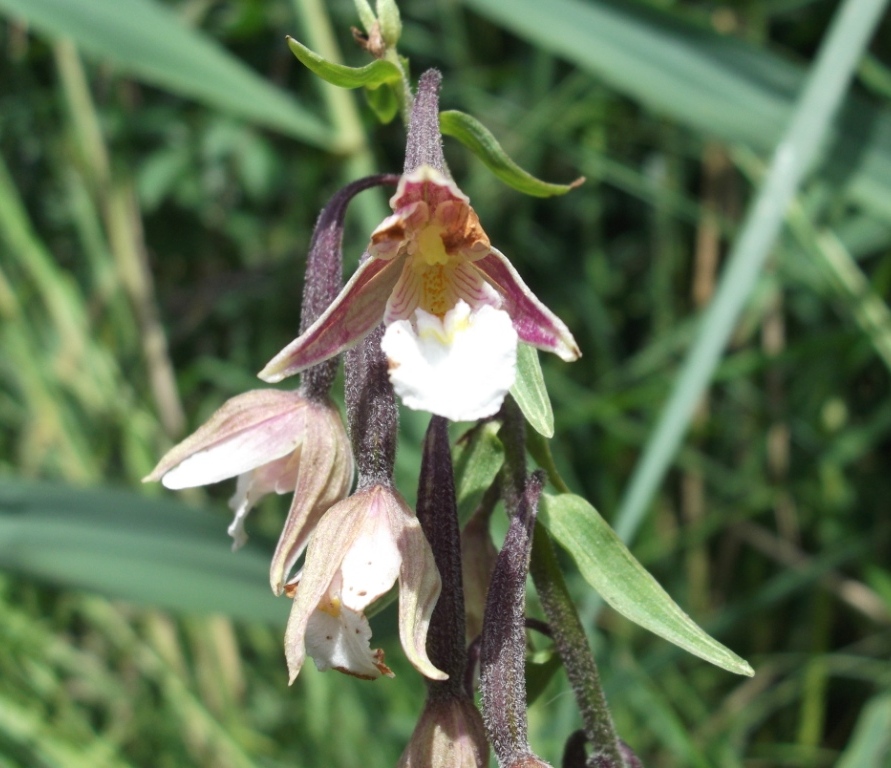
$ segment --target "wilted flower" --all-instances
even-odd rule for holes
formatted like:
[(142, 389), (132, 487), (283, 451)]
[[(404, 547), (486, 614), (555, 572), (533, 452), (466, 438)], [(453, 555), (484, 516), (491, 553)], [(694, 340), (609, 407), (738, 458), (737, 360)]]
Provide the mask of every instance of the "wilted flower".
[(457, 420), (471, 420), (495, 414), (515, 379), (516, 344), (520, 340), (571, 361), (581, 354), (567, 327), (533, 295), (504, 255), (492, 246), (467, 198), (447, 175), (442, 157), (438, 124), (439, 73), (429, 72), (422, 76), (412, 115), (405, 171), (390, 202), (393, 212), (372, 234), (367, 258), (334, 301), (315, 323), (284, 349), (260, 372), (260, 377), (273, 383), (326, 359), (355, 344), (382, 321), (388, 327), (382, 344), (389, 360), (391, 382), (406, 405)]
[(231, 398), (194, 433), (169, 451), (144, 481), (161, 481), (166, 488), (177, 489), (210, 484), (238, 476), (236, 493), (229, 502), (236, 516), (229, 528), (236, 549), (245, 543), (244, 520), (251, 508), (267, 493), (295, 493), (289, 515), (272, 564), (271, 579), (273, 590), (279, 595), (286, 575), (304, 548), (309, 534), (320, 516), (348, 493), (353, 474), (353, 461), (348, 439), (339, 414), (332, 404), (306, 398), (299, 391), (255, 390)]
[(377, 484), (365, 488), (331, 508), (318, 524), (310, 542), (302, 572), (293, 580), (294, 600), (285, 636), (285, 649), (291, 682), (298, 675), (308, 654), (320, 670), (332, 668), (362, 678), (370, 679), (392, 674), (385, 664), (382, 651), (370, 649), (371, 631), (363, 611), (399, 581), (399, 629), (402, 646), (411, 663), (428, 678), (443, 679), (448, 677), (433, 665), (426, 653), (426, 639), (430, 618), (440, 590), (440, 581), (430, 548), (414, 513), (396, 491), (384, 485)]

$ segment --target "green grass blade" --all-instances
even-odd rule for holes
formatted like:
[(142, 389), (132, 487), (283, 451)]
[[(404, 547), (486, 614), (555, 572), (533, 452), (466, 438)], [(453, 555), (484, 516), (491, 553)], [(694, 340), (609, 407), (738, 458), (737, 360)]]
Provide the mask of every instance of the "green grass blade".
[(887, 765), (891, 757), (891, 704), (891, 693), (884, 693), (873, 698), (865, 707), (858, 720), (852, 739), (836, 764), (836, 768), (856, 768)]
[(316, 146), (332, 149), (331, 131), (315, 116), (306, 110), (287, 94), (271, 85), (203, 34), (188, 27), (162, 4), (148, 0), (76, 0), (0, 0), (0, 10), (52, 36), (70, 38), (79, 46), (93, 55), (112, 62), (122, 70), (151, 83), (282, 132)]
[(616, 530), (625, 542), (633, 537), (689, 426), (697, 405), (707, 388), (728, 340), (753, 289), (782, 225), (787, 209), (827, 134), (830, 122), (839, 106), (857, 63), (886, 4), (885, 0), (847, 0), (838, 13), (818, 56), (816, 64), (784, 138), (777, 149), (764, 182), (748, 212), (738, 239), (733, 246), (715, 296), (702, 318), (699, 333), (675, 382), (673, 390), (645, 447), (643, 455), (631, 479), (616, 519)]
[[(711, 137), (765, 151), (773, 149), (780, 140), (806, 76), (806, 70), (761, 47), (681, 21), (655, 9), (607, 0), (547, 0), (515, 0), (509, 4), (494, 0), (465, 0), (465, 4), (528, 40), (590, 72), (616, 90), (673, 119)], [(860, 99), (852, 96), (846, 102), (826, 170), (836, 179), (843, 179), (846, 192), (867, 209), (891, 221), (891, 111), (879, 109)]]
[(5, 479), (0, 482), (0, 567), (69, 588), (80, 588), (131, 601), (186, 612), (219, 612), (242, 620), (284, 623), (289, 601), (277, 600), (268, 588), (269, 553), (252, 544), (232, 554), (222, 517), (166, 499), (153, 499), (123, 491), (31, 483)]

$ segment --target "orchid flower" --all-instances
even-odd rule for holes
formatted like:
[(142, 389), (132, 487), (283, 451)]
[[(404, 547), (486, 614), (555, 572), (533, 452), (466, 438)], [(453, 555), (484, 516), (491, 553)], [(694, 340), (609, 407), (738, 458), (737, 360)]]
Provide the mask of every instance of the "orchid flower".
[(390, 202), (393, 211), (372, 234), (366, 258), (341, 292), (316, 322), (272, 359), (259, 375), (265, 381), (276, 382), (352, 347), (382, 321), (387, 326), (382, 344), (389, 361), (391, 383), (407, 406), (457, 420), (473, 420), (495, 414), (514, 381), (518, 340), (551, 352), (570, 362), (581, 355), (568, 328), (534, 296), (505, 256), (491, 244), (467, 198), (447, 175), (438, 127), (439, 74), (433, 71), (422, 76), (412, 115), (404, 173)]
[(365, 679), (393, 675), (383, 660), (383, 650), (370, 648), (371, 631), (364, 610), (399, 581), (399, 629), (401, 642), (407, 657), (419, 672), (432, 679), (443, 679), (448, 676), (436, 668), (427, 655), (426, 638), (431, 615), (440, 591), (440, 580), (430, 547), (412, 510), (395, 490), (385, 485), (377, 484), (363, 489), (331, 508), (318, 524), (309, 544), (303, 569), (287, 587), (294, 599), (285, 637), (285, 649), (291, 683), (297, 677), (308, 654), (320, 670), (333, 669)]
[(306, 546), (309, 534), (322, 514), (348, 494), (353, 475), (353, 461), (348, 438), (337, 409), (329, 402), (313, 400), (297, 392), (270, 390), (253, 390), (229, 399), (194, 433), (169, 451), (144, 482), (160, 480), (166, 488), (179, 489), (211, 484), (233, 477), (238, 477), (236, 492), (229, 503), (236, 515), (228, 530), (233, 539), (233, 549), (239, 548), (248, 539), (243, 526), (246, 516), (265, 494), (295, 494), (272, 564), (271, 579), (273, 591), (280, 595), (288, 573)]

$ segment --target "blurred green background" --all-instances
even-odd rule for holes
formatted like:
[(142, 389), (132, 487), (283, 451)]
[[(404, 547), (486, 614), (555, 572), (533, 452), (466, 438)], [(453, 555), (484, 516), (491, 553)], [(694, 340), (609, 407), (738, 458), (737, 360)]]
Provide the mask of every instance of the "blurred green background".
[[(886, 16), (868, 48), (858, 47), (856, 79), (757, 281), (727, 288), (745, 308), (701, 400), (679, 450), (653, 440), (687, 352), (711, 332), (701, 317), (827, 31), (838, 4), (821, 0), (615, 3), (598, 0), (404, 0), (402, 45), (415, 74), (432, 65), (445, 73), (442, 108), (466, 110), (485, 123), (521, 165), (548, 181), (589, 180), (566, 197), (538, 201), (508, 190), (460, 146), (447, 140), (446, 157), (497, 247), (510, 257), (537, 294), (569, 324), (585, 356), (574, 365), (542, 360), (558, 420), (554, 451), (565, 479), (632, 539), (634, 552), (692, 617), (755, 666), (754, 679), (736, 678), (670, 646), (600, 607), (569, 564), (567, 570), (595, 645), (619, 731), (649, 766), (886, 766), (891, 764), (891, 314), (891, 24)], [(424, 695), (420, 679), (401, 659), (391, 610), (375, 618), (375, 633), (398, 677), (369, 684), (307, 668), (289, 690), (280, 639), (288, 604), (268, 594), (266, 563), (285, 509), (283, 499), (268, 499), (250, 520), (251, 545), (231, 556), (226, 538), (228, 484), (181, 498), (139, 483), (163, 451), (234, 394), (258, 386), (253, 374), (296, 333), (305, 251), (317, 211), (342, 183), (364, 173), (401, 169), (402, 129), (375, 124), (360, 95), (321, 86), (286, 50), (285, 34), (350, 65), (365, 63), (348, 30), (358, 22), (348, 0), (0, 0), (0, 766), (212, 766), (392, 766), (411, 732)], [(577, 718), (565, 678), (560, 673), (531, 707), (532, 746), (555, 765)], [(384, 194), (365, 193), (348, 218), (348, 269), (387, 208)], [(412, 497), (425, 418), (406, 413), (399, 462), (401, 488)], [(671, 469), (652, 495), (634, 469), (646, 448)], [(629, 491), (643, 488), (639, 531)]]

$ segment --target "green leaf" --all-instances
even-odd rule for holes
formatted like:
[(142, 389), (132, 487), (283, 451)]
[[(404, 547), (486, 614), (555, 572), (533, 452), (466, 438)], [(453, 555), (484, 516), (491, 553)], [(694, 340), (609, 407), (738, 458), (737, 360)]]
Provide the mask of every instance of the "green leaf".
[(521, 342), (517, 349), (517, 373), (515, 382), (510, 391), (530, 425), (539, 433), (547, 438), (553, 437), (555, 431), (553, 410), (547, 391), (539, 361), (538, 350), (531, 346)]
[(520, 168), (505, 152), (491, 132), (475, 119), (463, 112), (451, 110), (440, 113), (440, 126), (442, 133), (458, 140), (474, 153), (500, 180), (517, 190), (531, 196), (546, 197), (565, 194), (582, 183), (585, 178), (580, 178), (570, 184), (555, 184), (542, 181)]
[(398, 82), (401, 78), (401, 72), (395, 64), (385, 59), (379, 59), (361, 68), (355, 68), (330, 62), (312, 51), (291, 37), (287, 37), (288, 46), (297, 58), (309, 69), (327, 82), (339, 87), (350, 89), (365, 87), (375, 88), (389, 83)]
[(496, 434), (500, 428), (500, 422), (486, 422), (470, 430), (456, 445), (454, 459), (456, 494), (459, 510), (459, 517), (462, 522), (470, 517), (484, 493), (494, 481), (504, 461), (504, 449)]
[(129, 601), (186, 612), (222, 613), (241, 620), (284, 623), (290, 602), (273, 596), (267, 579), (271, 554), (251, 542), (237, 553), (231, 551), (223, 517), (167, 499), (155, 499), (123, 491), (4, 480), (0, 481), (0, 567), (68, 588), (86, 589)]
[(536, 653), (533, 658), (527, 658), (525, 666), (527, 707), (535, 702), (545, 691), (552, 678), (562, 669), (562, 661), (558, 653), (551, 649)]
[(286, 93), (276, 88), (202, 33), (190, 28), (161, 3), (144, 0), (0, 0), (0, 10), (51, 36), (68, 38), (84, 50), (145, 81), (282, 132), (308, 143), (327, 149), (332, 148), (332, 132), (316, 117), (296, 102)]
[(367, 103), (375, 114), (380, 122), (385, 125), (390, 123), (399, 112), (399, 101), (393, 88), (389, 85), (385, 85), (374, 88), (368, 87), (364, 89)]
[(573, 494), (545, 495), (541, 504), (542, 520), (556, 540), (573, 556), (583, 577), (613, 608), (627, 618), (695, 655), (731, 672), (751, 676), (754, 672), (748, 663), (708, 635), (679, 607), (629, 551), (608, 524), (586, 500)]

